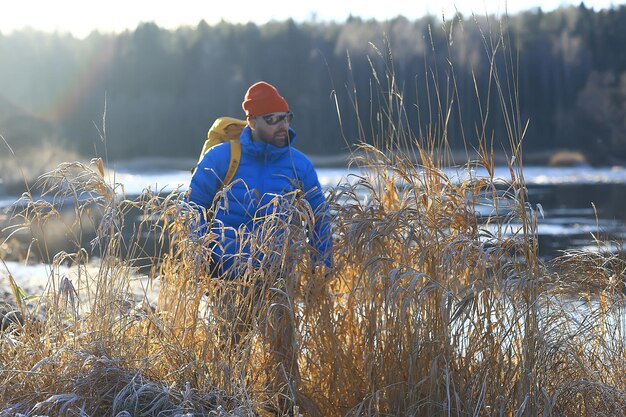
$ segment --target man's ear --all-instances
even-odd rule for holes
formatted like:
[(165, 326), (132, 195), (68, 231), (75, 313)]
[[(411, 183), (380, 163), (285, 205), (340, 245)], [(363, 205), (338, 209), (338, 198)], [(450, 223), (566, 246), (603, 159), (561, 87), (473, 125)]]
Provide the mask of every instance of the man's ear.
[(247, 120), (249, 125), (252, 130), (255, 130), (256, 128), (256, 118), (252, 117), (247, 117)]

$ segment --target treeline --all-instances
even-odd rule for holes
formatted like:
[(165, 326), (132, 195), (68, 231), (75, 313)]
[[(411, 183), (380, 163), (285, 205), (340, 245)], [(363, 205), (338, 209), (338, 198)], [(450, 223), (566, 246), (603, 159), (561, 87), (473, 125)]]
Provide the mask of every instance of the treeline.
[[(336, 154), (358, 140), (372, 140), (371, 124), (378, 125), (377, 113), (384, 105), (387, 70), (392, 71), (404, 99), (408, 124), (418, 137), (438, 135), (446, 124), (449, 143), (453, 147), (475, 146), (478, 136), (508, 145), (508, 128), (499, 103), (503, 99), (520, 133), (529, 121), (524, 140), (525, 150), (574, 149), (584, 151), (593, 162), (608, 163), (626, 160), (626, 18), (626, 6), (595, 12), (582, 5), (546, 13), (531, 11), (497, 20), (493, 17), (456, 16), (445, 22), (430, 16), (413, 22), (401, 17), (383, 23), (352, 18), (343, 23), (277, 21), (263, 25), (220, 23), (212, 26), (205, 23), (169, 31), (147, 22), (130, 32), (103, 35), (95, 32), (83, 40), (66, 35), (23, 31), (0, 37), (0, 132), (12, 146), (31, 146), (46, 141), (77, 150), (85, 155), (104, 154), (104, 137), (109, 158), (141, 156), (195, 157), (213, 119), (221, 115), (244, 117), (240, 105), (248, 85), (262, 79), (276, 84), (296, 115), (293, 124), (299, 135), (298, 147), (311, 154)], [(360, 121), (355, 117), (357, 104)]]

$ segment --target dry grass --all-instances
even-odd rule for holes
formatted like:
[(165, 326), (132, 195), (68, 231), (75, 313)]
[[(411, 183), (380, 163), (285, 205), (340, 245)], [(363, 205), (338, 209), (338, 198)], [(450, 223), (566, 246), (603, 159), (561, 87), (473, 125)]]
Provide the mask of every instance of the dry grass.
[[(177, 192), (164, 197), (148, 192), (135, 201), (124, 200), (120, 187), (106, 180), (101, 160), (88, 165), (64, 164), (40, 178), (53, 202), (29, 200), (7, 233), (41, 227), (61, 214), (57, 206), (71, 197), (79, 227), (68, 229), (76, 249), (53, 257), (49, 293), (31, 300), (15, 288), (15, 298), (24, 320), (3, 333), (0, 342), (0, 415), (262, 415), (287, 403), (306, 415), (341, 416), (618, 416), (626, 414), (626, 335), (623, 288), (625, 261), (614, 254), (569, 253), (549, 264), (537, 257), (536, 223), (539, 215), (526, 200), (520, 145), (524, 128), (502, 89), (507, 87), (494, 76), (494, 95), (500, 97), (511, 139), (510, 178), (495, 179), (486, 122), (477, 131), (481, 144), (480, 158), (459, 167), (462, 175), (452, 176), (442, 168), (447, 153), (445, 116), (431, 118), (424, 138), (410, 132), (392, 67), (382, 78), (373, 77), (388, 104), (376, 120), (385, 121), (372, 128), (374, 146), (363, 144), (355, 161), (363, 174), (330, 190), (335, 238), (332, 270), (328, 276), (313, 268), (305, 223), (312, 223), (313, 212), (299, 193), (276, 198), (274, 214), (265, 219), (258, 233), (240, 237), (250, 246), (256, 262), (237, 263), (239, 280), (209, 279), (208, 246), (217, 236), (197, 234), (198, 215)], [(55, 273), (54, 265), (66, 262), (85, 266), (90, 260), (79, 231), (91, 221), (96, 232), (90, 244), (101, 261), (99, 270), (75, 282)], [(138, 276), (137, 266), (160, 286), (155, 300), (145, 288), (138, 304), (130, 284)], [(433, 86), (433, 98), (448, 115), (455, 99), (453, 73), (448, 88), (441, 89), (441, 80)], [(140, 211), (143, 221), (136, 227), (126, 221), (130, 209)], [(476, 216), (478, 206), (491, 207), (491, 215)], [(485, 167), (487, 175), (479, 178), (472, 169)], [(122, 231), (134, 227), (130, 237)]]
[[(451, 179), (435, 165), (408, 163), (402, 155), (391, 159), (375, 148), (364, 145), (363, 176), (332, 191), (336, 236), (333, 271), (328, 277), (312, 274), (305, 232), (299, 225), (312, 215), (300, 195), (288, 196), (276, 202), (277, 215), (267, 219), (265, 234), (248, 237), (253, 248), (266, 254), (262, 265), (241, 264), (241, 281), (209, 280), (206, 243), (215, 236), (194, 237), (193, 226), (198, 218), (177, 193), (164, 197), (147, 194), (135, 201), (119, 200), (95, 165), (63, 165), (45, 176), (58, 199), (87, 192), (89, 197), (76, 205), (78, 220), (88, 213), (100, 221), (93, 244), (102, 260), (99, 271), (74, 282), (51, 271), (49, 294), (30, 300), (15, 292), (25, 322), (4, 332), (0, 350), (3, 414), (90, 415), (253, 415), (280, 401), (272, 394), (285, 391), (308, 415), (621, 415), (625, 402), (623, 260), (614, 255), (567, 254), (552, 265), (542, 265), (531, 250), (534, 230), (528, 206), (516, 199), (520, 178), (511, 177), (504, 192), (500, 180), (470, 176)], [(161, 284), (157, 300), (145, 295), (139, 306), (128, 288), (138, 274), (131, 261), (141, 259), (140, 250), (121, 256), (122, 232), (124, 214), (129, 206), (142, 207), (145, 227), (159, 245), (169, 238), (149, 275)], [(281, 389), (272, 338), (266, 334), (272, 312), (282, 305), (297, 329), (287, 339), (301, 371), (298, 391)], [(53, 204), (32, 200), (21, 214), (25, 227), (60, 215)], [(476, 206), (486, 201), (496, 201), (503, 211), (485, 221), (475, 215)], [(65, 262), (83, 265), (89, 261), (86, 250), (55, 256), (53, 266)], [(288, 238), (294, 246), (271, 240)]]

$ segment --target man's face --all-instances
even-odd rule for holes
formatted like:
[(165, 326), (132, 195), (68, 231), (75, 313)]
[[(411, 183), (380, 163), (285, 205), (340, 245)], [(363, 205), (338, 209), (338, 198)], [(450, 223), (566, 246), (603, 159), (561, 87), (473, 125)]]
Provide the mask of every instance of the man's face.
[(253, 117), (250, 124), (253, 134), (254, 139), (263, 141), (278, 147), (283, 147), (288, 145), (289, 137), (289, 124), (293, 116), (292, 112), (283, 113), (277, 112), (279, 113), (272, 113), (260, 116)]

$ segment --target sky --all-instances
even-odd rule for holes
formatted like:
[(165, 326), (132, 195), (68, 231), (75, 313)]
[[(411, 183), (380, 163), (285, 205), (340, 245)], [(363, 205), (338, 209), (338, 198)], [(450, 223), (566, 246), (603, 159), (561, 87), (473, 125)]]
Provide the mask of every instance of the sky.
[[(291, 18), (297, 21), (329, 21), (344, 22), (350, 15), (370, 19), (384, 20), (403, 15), (410, 19), (416, 19), (428, 14), (439, 16), (452, 16), (457, 10), (466, 15), (473, 13), (503, 15), (540, 7), (544, 11), (550, 11), (561, 6), (572, 5), (578, 6), (581, 0), (387, 0), (381, 2), (369, 0), (264, 1), (240, 0), (232, 1), (198, 0), (24, 0), (0, 0), (0, 33), (5, 34), (27, 27), (48, 32), (67, 32), (82, 39), (95, 29), (101, 32), (120, 32), (127, 29), (134, 30), (141, 22), (153, 22), (166, 29), (174, 29), (183, 26), (196, 26), (202, 19), (211, 25), (222, 20), (240, 23), (251, 22), (262, 24), (272, 20), (284, 20)], [(626, 0), (586, 0), (584, 5), (595, 10), (626, 4)]]

